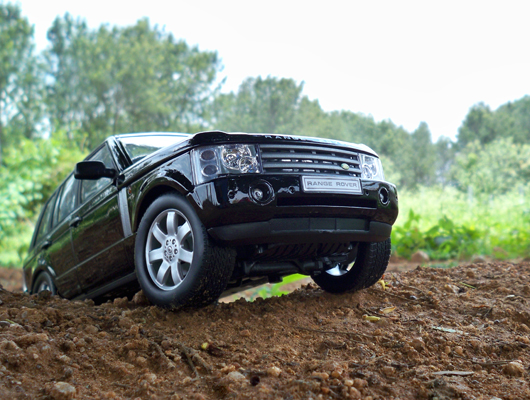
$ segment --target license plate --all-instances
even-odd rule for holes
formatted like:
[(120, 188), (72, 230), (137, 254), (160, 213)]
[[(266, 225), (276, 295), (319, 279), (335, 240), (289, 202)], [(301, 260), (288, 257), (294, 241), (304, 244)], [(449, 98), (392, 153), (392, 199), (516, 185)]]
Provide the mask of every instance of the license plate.
[(362, 194), (362, 189), (360, 179), (356, 178), (342, 178), (328, 177), (324, 178), (308, 176), (302, 176), (302, 187), (305, 192), (316, 192), (333, 193), (356, 194)]

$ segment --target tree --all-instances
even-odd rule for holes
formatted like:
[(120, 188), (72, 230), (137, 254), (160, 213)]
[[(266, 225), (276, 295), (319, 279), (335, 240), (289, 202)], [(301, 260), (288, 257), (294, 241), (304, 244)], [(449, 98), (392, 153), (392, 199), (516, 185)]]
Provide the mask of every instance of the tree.
[(527, 143), (530, 139), (530, 96), (526, 96), (518, 100), (501, 105), (497, 110), (493, 111), (488, 106), (483, 103), (479, 103), (471, 108), (459, 130), (457, 145), (459, 149), (463, 149), (469, 144), (476, 140), (483, 145), (490, 143), (497, 139), (511, 137), (515, 143)]
[(411, 142), (410, 144), (412, 148), (408, 155), (410, 164), (411, 166), (412, 178), (409, 186), (415, 187), (420, 185), (424, 185), (428, 186), (434, 182), (436, 163), (436, 148), (432, 143), (431, 134), (427, 124), (425, 122), (421, 122), (419, 126), (411, 135)]
[(269, 77), (264, 79), (260, 77), (254, 78), (247, 78), (240, 86), (237, 93), (221, 94), (215, 99), (212, 109), (212, 124), (217, 129), (229, 131), (233, 131), (292, 134), (295, 127), (295, 117), (300, 106), (303, 83), (298, 84), (292, 79)]
[(484, 145), (477, 140), (468, 144), (464, 150), (458, 155), (452, 173), (462, 190), (472, 187), (475, 193), (484, 193), (489, 194), (504, 193), (528, 182), (530, 178), (530, 144), (515, 144), (514, 140), (510, 137), (497, 139)]
[(157, 27), (151, 27), (147, 19), (140, 20), (133, 26), (122, 28), (103, 25), (96, 31), (90, 30), (83, 20), (75, 20), (68, 13), (62, 18), (57, 18), (48, 32), (51, 47), (46, 54), (48, 73), (52, 83), (48, 87), (48, 103), (54, 126), (66, 129), (71, 138), (86, 135), (87, 145), (92, 146), (108, 135), (125, 132), (182, 130), (187, 131), (199, 130), (204, 126), (205, 108), (216, 91), (214, 84), (220, 65), (216, 52), (202, 52), (196, 47), (189, 47), (183, 40), (178, 40)]
[(436, 157), (435, 162), (435, 166), (436, 182), (442, 184), (443, 186), (449, 183), (451, 169), (454, 162), (456, 151), (455, 147), (455, 143), (451, 141), (448, 137), (442, 136), (438, 140), (434, 145)]
[(33, 137), (41, 113), (40, 98), (39, 63), (33, 53), (34, 49), (33, 40), (33, 28), (29, 23), (27, 19), (21, 16), (21, 11), (18, 5), (0, 3), (0, 136), (0, 161), (2, 157), (3, 149), (6, 144), (13, 143), (21, 137)]

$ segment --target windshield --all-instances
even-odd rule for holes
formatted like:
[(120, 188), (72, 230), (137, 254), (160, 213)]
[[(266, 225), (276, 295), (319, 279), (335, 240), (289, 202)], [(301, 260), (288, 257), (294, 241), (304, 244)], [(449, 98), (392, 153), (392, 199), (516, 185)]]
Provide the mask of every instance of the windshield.
[(146, 156), (163, 147), (181, 142), (189, 138), (189, 135), (183, 134), (179, 135), (171, 134), (154, 134), (155, 135), (122, 136), (118, 138), (123, 144), (127, 152), (133, 163), (137, 162)]

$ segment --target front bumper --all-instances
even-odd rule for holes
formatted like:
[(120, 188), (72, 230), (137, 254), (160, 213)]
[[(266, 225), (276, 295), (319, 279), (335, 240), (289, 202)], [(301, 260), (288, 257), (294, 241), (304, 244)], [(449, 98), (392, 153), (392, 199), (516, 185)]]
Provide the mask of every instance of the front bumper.
[[(361, 181), (363, 194), (308, 193), (302, 190), (300, 175), (261, 175), (224, 177), (196, 187), (189, 195), (190, 202), (194, 205), (200, 219), (212, 237), (217, 241), (241, 245), (266, 243), (345, 242), (361, 241), (365, 242), (382, 241), (390, 237), (391, 228), (398, 215), (398, 205), (396, 186), (386, 182), (372, 181)], [(252, 195), (252, 191), (256, 186), (270, 188), (271, 195), (260, 202)]]

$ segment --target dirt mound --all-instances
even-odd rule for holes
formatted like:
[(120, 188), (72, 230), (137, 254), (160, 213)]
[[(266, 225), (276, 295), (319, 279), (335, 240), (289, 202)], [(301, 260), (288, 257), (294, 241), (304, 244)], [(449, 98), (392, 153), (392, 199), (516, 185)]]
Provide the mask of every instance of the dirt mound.
[(330, 295), (309, 284), (286, 296), (251, 302), (241, 300), (200, 309), (171, 312), (147, 305), (140, 294), (131, 302), (123, 298), (96, 307), (92, 301), (79, 302), (0, 290), (0, 398), (83, 399), (215, 399), (230, 398), (267, 399), (352, 398), (375, 399), (402, 398), (437, 399), (529, 399), (530, 331), (530, 263), (471, 264), (447, 270), (419, 268), (408, 272), (390, 272), (385, 275), (386, 290), (382, 284), (354, 294)]

